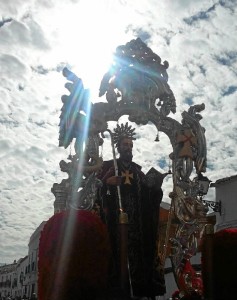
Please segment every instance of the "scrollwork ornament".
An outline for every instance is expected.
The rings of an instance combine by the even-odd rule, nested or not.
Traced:
[[[64,209],[71,207],[78,209],[92,209],[98,187],[100,183],[97,179],[97,174],[103,161],[99,154],[99,149],[103,142],[103,133],[108,129],[108,121],[118,121],[121,116],[128,115],[129,121],[141,125],[145,125],[149,122],[153,123],[159,132],[165,133],[170,140],[173,150],[170,156],[172,162],[173,186],[171,208],[174,212],[173,216],[178,222],[176,234],[171,240],[172,250],[171,257],[175,278],[185,278],[184,294],[195,288],[190,284],[189,275],[190,270],[194,274],[190,265],[188,272],[183,265],[184,261],[188,262],[197,249],[196,241],[200,238],[203,227],[199,224],[208,211],[205,204],[201,202],[198,196],[198,183],[192,177],[194,173],[200,174],[206,171],[206,149],[205,130],[200,124],[201,117],[200,112],[205,108],[204,104],[194,105],[182,113],[182,119],[181,123],[170,117],[170,113],[176,113],[176,104],[175,97],[168,83],[168,77],[167,70],[169,65],[167,61],[162,62],[160,57],[151,50],[142,40],[138,38],[118,47],[115,52],[113,63],[102,79],[100,86],[99,97],[105,97],[103,102],[96,101],[92,103],[88,91],[83,86],[82,80],[69,70],[64,70],[64,76],[73,84],[70,95],[62,98],[63,104],[60,120],[59,145],[66,148],[74,141],[75,154],[71,158],[70,162],[61,162],[62,171],[68,173],[68,179],[62,184],[63,189],[67,184],[67,198]],[[57,193],[54,189],[56,207],[60,207],[61,185]],[[79,93],[75,94],[76,87],[79,87]]]

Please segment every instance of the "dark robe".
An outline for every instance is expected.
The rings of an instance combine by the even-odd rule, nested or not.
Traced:
[[[160,262],[157,253],[157,234],[159,213],[159,209],[163,194],[161,187],[150,189],[143,183],[145,176],[140,166],[132,162],[128,170],[125,169],[120,159],[117,159],[119,176],[123,176],[121,187],[120,185],[122,204],[123,209],[128,215],[128,259],[129,263],[131,288],[133,296],[142,297],[152,297],[165,294],[165,287],[164,276],[160,269]],[[118,232],[119,214],[119,204],[116,186],[106,186],[106,179],[114,175],[114,165],[113,160],[103,162],[102,172],[99,177],[103,183],[100,193],[100,203],[104,220],[107,224],[113,253],[110,275],[110,287],[113,289],[119,286],[119,272],[120,268],[119,263],[119,236]],[[127,170],[127,177],[125,175]]]

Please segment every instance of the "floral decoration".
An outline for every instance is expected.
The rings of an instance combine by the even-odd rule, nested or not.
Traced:
[[[201,300],[203,299],[202,296],[194,291],[189,294],[185,295],[183,295],[183,293],[178,290],[176,290],[172,295],[172,300]]]
[[[49,219],[45,225],[40,237],[38,269],[39,273],[38,280],[38,294],[39,300],[88,299],[93,298],[93,294],[102,293],[106,288],[108,264],[110,251],[107,229],[98,216],[89,211],[75,211],[71,210],[61,212],[56,214]]]

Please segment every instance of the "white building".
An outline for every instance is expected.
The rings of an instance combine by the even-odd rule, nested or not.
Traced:
[[[38,254],[40,234],[44,226],[45,222],[42,222],[39,226],[34,232],[30,238],[28,246],[28,255],[16,261],[12,264],[4,265],[0,267],[0,293],[1,297],[5,297],[10,296],[14,299],[22,298],[25,296],[30,299],[33,293],[37,293],[37,288],[38,266]]]
[[[29,298],[31,297],[33,293],[37,293],[38,258],[38,254],[40,235],[46,222],[42,222],[32,235],[29,241],[28,247],[29,245],[28,255],[9,265],[0,266],[0,295],[4,297],[9,295],[16,299],[25,295]],[[215,188],[216,196],[216,202],[221,203],[221,212],[216,212],[216,231],[227,228],[237,228],[237,175],[217,180],[217,181],[210,186]],[[176,284],[169,259],[167,259],[165,266],[165,275],[167,291],[166,295],[163,297],[158,298],[161,299],[168,299],[176,289],[178,289]],[[201,265],[200,258],[200,253],[191,259],[191,261],[195,266]],[[168,206],[162,208],[168,209]]]
[[[15,284],[15,280],[16,274],[15,276],[16,266],[17,264],[15,260],[13,264],[4,265],[0,267],[0,293],[1,297],[6,297],[10,295],[12,295],[12,289]]]
[[[28,271],[26,275],[27,281],[27,287],[26,296],[30,298],[31,298],[33,293],[37,294],[37,288],[38,268],[38,255],[39,247],[40,235],[46,222],[44,221],[43,221],[34,232],[31,236],[30,239],[28,246],[29,247],[28,254]]]
[[[216,182],[211,184],[211,187],[215,187],[216,197],[216,202],[220,202],[221,208],[221,212],[216,214],[217,221],[216,222],[216,231],[218,231],[227,228],[237,228],[237,175],[233,175],[235,176],[228,177],[221,179],[217,180]]]
[[[27,288],[26,277],[28,265],[28,255],[27,255],[23,258],[22,258],[18,261],[16,270],[17,276],[17,287],[14,295],[14,293],[11,295],[16,298],[21,298],[26,294]]]

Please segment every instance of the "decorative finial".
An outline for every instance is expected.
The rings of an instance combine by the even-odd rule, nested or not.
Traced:
[[[159,137],[159,133],[157,133],[156,137],[157,138],[153,141],[158,142],[160,141]]]

